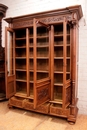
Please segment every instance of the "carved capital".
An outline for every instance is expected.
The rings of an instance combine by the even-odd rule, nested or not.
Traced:
[[[0,4],[0,18],[1,20],[4,16],[5,18],[5,14],[8,7],[2,4]]]
[[[75,19],[71,20],[68,20],[67,22],[72,29],[73,27],[73,26],[77,24],[77,20]]]

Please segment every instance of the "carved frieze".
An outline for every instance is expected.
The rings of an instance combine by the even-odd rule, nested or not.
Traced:
[[[29,21],[25,21],[14,23],[13,24],[13,28],[26,27],[32,25],[33,25],[33,20]]]
[[[40,18],[39,20],[44,23],[48,23],[48,24],[61,22],[62,21],[63,21],[65,17],[67,21],[72,19],[72,16],[70,15],[66,15],[68,16],[56,16],[52,17],[54,16],[50,17]],[[24,21],[20,22],[22,21],[15,23],[17,22],[13,23],[13,28],[17,28],[24,27],[33,26],[33,19],[28,21]]]

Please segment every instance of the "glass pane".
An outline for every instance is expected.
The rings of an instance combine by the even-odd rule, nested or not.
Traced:
[[[8,72],[8,76],[10,76],[14,74],[13,67],[13,33],[9,32],[7,32],[7,38],[8,36],[7,43],[7,58],[8,62],[7,60],[8,64],[8,68],[7,66]]]
[[[49,30],[45,27],[40,26],[38,27],[37,28],[37,38],[36,49],[36,53],[37,65],[36,69],[37,75],[37,80],[42,80],[40,79],[47,78],[49,75],[49,69],[48,71],[49,65]]]

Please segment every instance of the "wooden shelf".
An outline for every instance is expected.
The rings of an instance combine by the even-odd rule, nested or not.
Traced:
[[[26,59],[26,57],[15,57],[15,59]]]
[[[16,71],[22,71],[26,72],[28,70],[22,69],[16,69]]]
[[[34,37],[33,36],[29,36],[29,39],[33,39]]]
[[[59,35],[55,34],[54,33],[54,37],[63,37],[63,34],[57,34]]]
[[[48,101],[51,103],[62,104],[63,104],[63,100],[58,99],[60,100],[56,99],[58,100]]]
[[[26,37],[22,37],[24,38],[15,38],[15,40],[26,40]]]
[[[27,96],[27,94],[23,92],[16,92],[15,96],[19,97],[23,97],[26,98]]]
[[[35,96],[31,95],[25,98],[29,99],[34,99],[34,97]]]
[[[14,47],[17,49],[26,49],[26,46],[22,46],[20,47]]]
[[[41,36],[37,36],[37,38],[42,38],[40,39],[45,38],[49,38],[49,36],[41,34],[43,35]]]
[[[37,57],[37,59],[49,59],[49,57]]]
[[[28,82],[33,84],[34,82],[35,81],[30,81]]]
[[[54,71],[54,73],[59,74],[63,74],[65,72],[61,71]],[[70,72],[66,72],[66,74],[70,74]]]
[[[64,59],[64,57],[54,57],[54,59]]]
[[[54,83],[54,86],[63,86],[63,83]]]
[[[25,82],[27,82],[27,80],[20,79],[16,79],[16,81]]]
[[[63,47],[63,44],[59,44],[59,45],[54,44],[54,47]]]
[[[35,47],[40,48],[48,48],[50,46],[48,45],[38,45]]]

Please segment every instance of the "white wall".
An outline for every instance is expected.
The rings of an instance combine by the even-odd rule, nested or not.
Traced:
[[[22,15],[34,13],[39,12],[46,11],[50,10],[57,9],[73,5],[81,4],[82,6],[83,13],[83,17],[79,22],[79,64],[78,62],[79,66],[78,85],[78,93],[79,103],[78,101],[79,113],[86,114],[87,114],[87,1],[85,0],[66,0],[68,1],[60,0],[0,0],[1,3],[6,5],[7,7],[8,5],[8,9],[6,13],[6,17],[12,17]],[[5,39],[4,35],[5,31],[5,26],[7,26],[7,24],[3,19],[2,24],[2,44],[4,47],[5,43]]]

